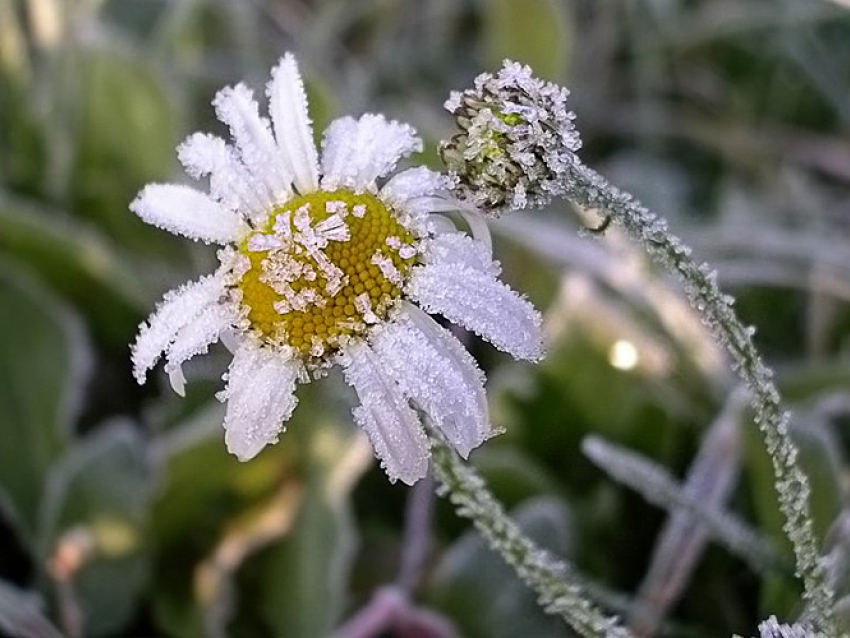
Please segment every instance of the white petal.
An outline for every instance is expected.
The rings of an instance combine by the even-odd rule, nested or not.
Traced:
[[[353,163],[356,152],[355,144],[357,135],[358,122],[349,115],[335,120],[325,130],[322,143],[321,167],[323,188],[330,190],[338,185],[338,176],[344,174],[347,165]]]
[[[399,479],[410,486],[427,473],[429,453],[427,438],[417,416],[407,403],[395,381],[381,367],[381,362],[368,345],[360,343],[346,348],[340,359],[346,380],[357,392],[361,405],[353,411],[356,421],[367,433],[383,466],[391,480]]]
[[[258,454],[266,445],[276,442],[284,427],[284,422],[289,419],[297,403],[295,392],[296,382],[301,375],[301,363],[273,350],[256,345],[251,339],[245,339],[235,354],[227,375],[227,387],[220,395],[220,399],[228,401],[224,424],[226,448],[241,461],[249,460]]]
[[[260,116],[257,103],[253,98],[253,92],[241,83],[233,87],[228,87],[219,91],[213,102],[218,118],[229,126],[236,145],[240,152],[241,160],[254,176],[265,183],[277,202],[283,202],[291,197],[292,176],[286,169],[286,163],[273,137],[267,119]]]
[[[413,269],[407,287],[407,293],[427,311],[441,314],[451,321],[463,326],[489,341],[496,347],[511,354],[517,358],[536,361],[544,356],[540,315],[532,304],[490,274],[461,263],[443,263],[418,266]]]
[[[489,274],[495,277],[499,275],[500,269],[499,263],[492,261],[490,247],[484,243],[465,234],[456,231],[443,233],[427,241],[423,256],[424,263],[438,265],[443,264],[448,265],[455,264],[464,265]]]
[[[238,320],[238,314],[235,308],[228,304],[213,304],[203,309],[191,322],[179,330],[167,351],[167,363],[165,369],[171,376],[172,386],[177,394],[184,396],[184,389],[185,379],[182,374],[182,363],[199,354],[205,353],[208,349],[209,345],[217,341],[222,331],[231,326]]]
[[[479,211],[464,208],[459,211],[469,226],[472,237],[485,247],[488,255],[488,259],[492,260],[492,239],[486,219]]]
[[[287,52],[272,73],[272,79],[267,86],[267,92],[270,102],[270,112],[276,139],[279,146],[288,172],[293,175],[296,188],[302,194],[318,190],[318,163],[312,128],[308,112],[308,104],[301,77],[294,56]]]
[[[334,121],[326,131],[323,146],[322,169],[323,175],[322,182],[323,188],[348,187],[358,189],[374,189],[376,180],[391,171],[399,160],[414,152],[422,150],[422,140],[417,137],[413,128],[395,121],[388,121],[381,115],[367,113],[355,121],[349,117]]]
[[[410,200],[425,197],[432,197],[447,187],[447,181],[446,177],[423,166],[403,170],[391,178],[383,187],[380,192],[380,198],[391,206],[397,208],[404,208]]]
[[[265,183],[256,179],[241,162],[233,148],[222,139],[208,134],[197,133],[192,135],[178,147],[178,157],[188,174],[197,179],[209,175],[210,179],[210,190],[212,197],[246,217],[256,218],[272,208],[275,202]]]
[[[413,305],[407,304],[406,310],[394,321],[388,324],[375,336],[373,346],[383,365],[398,382],[403,392],[428,414],[434,423],[464,458],[476,447],[492,435],[483,374],[473,359],[454,336]]]
[[[217,303],[224,291],[224,281],[214,274],[203,278],[196,282],[191,282],[167,293],[162,301],[148,320],[140,325],[139,335],[131,349],[134,375],[139,384],[144,382],[147,370],[154,366],[163,351],[167,349],[179,331],[193,321],[206,307]]]
[[[250,230],[240,217],[201,192],[185,186],[176,185],[152,184],[145,187],[130,205],[130,209],[146,222],[169,231],[206,242],[225,243],[237,241]]]

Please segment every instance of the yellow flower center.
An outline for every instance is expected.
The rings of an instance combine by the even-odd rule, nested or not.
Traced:
[[[400,298],[403,284],[416,257],[416,239],[400,222],[395,213],[372,194],[341,189],[327,192],[320,191],[294,198],[275,210],[264,225],[251,234],[238,248],[251,263],[238,283],[251,325],[269,340],[282,342],[298,349],[305,358],[321,356],[332,351],[347,337],[362,335],[370,325],[385,320],[394,303]]]

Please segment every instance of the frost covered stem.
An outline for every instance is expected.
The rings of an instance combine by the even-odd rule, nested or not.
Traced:
[[[634,239],[642,244],[655,262],[678,275],[691,302],[701,313],[719,342],[727,348],[733,358],[736,371],[750,388],[756,418],[772,460],[780,507],[785,517],[784,529],[794,548],[797,575],[803,579],[805,599],[814,613],[814,618],[824,626],[818,628],[828,635],[836,635],[832,611],[833,595],[821,563],[809,513],[809,485],[805,475],[797,463],[797,449],[788,432],[789,414],[784,410],[770,370],[763,362],[752,340],[752,331],[742,324],[732,307],[734,299],[721,293],[717,285],[715,273],[704,264],[699,265],[690,258],[690,249],[668,231],[666,222],[649,211],[630,195],[612,186],[601,176],[575,159],[570,164],[562,184],[564,196],[579,206],[597,211],[623,226]]]
[[[549,555],[523,534],[514,522],[507,517],[503,509],[488,490],[483,480],[472,468],[465,464],[439,439],[432,437],[432,459],[435,474],[446,490],[459,515],[471,519],[487,541],[539,596],[539,602],[548,613],[560,615],[577,633],[586,638],[632,638],[632,634],[614,618],[605,615],[595,607],[572,576],[567,566]]]

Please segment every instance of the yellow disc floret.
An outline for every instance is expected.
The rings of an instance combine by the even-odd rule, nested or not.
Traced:
[[[251,326],[265,338],[292,346],[306,358],[319,357],[333,351],[344,338],[364,334],[369,325],[385,320],[394,303],[400,298],[403,284],[416,256],[416,239],[391,210],[372,194],[341,189],[333,191],[319,191],[295,198],[276,209],[265,222],[240,245],[240,251],[251,263],[238,284]]]

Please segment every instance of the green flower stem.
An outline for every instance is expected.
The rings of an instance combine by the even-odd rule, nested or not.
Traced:
[[[630,195],[612,186],[600,175],[576,160],[570,168],[562,185],[566,198],[583,208],[594,209],[622,226],[632,238],[642,244],[655,262],[678,275],[691,302],[702,315],[717,339],[731,354],[735,370],[750,389],[756,418],[772,461],[780,508],[785,518],[784,529],[793,547],[796,561],[796,572],[804,584],[804,599],[819,630],[830,636],[838,636],[833,614],[834,594],[829,584],[821,561],[809,511],[810,488],[806,476],[797,463],[798,450],[788,434],[789,415],[783,407],[770,370],[763,362],[752,340],[753,330],[741,323],[733,308],[734,299],[721,293],[717,285],[715,273],[704,264],[698,265],[690,256],[690,249],[668,231],[666,222],[649,211]]]
[[[471,519],[487,541],[539,596],[539,602],[548,613],[560,615],[578,634],[587,638],[633,638],[631,632],[619,624],[616,618],[605,616],[587,597],[583,587],[571,573],[567,565],[551,556],[523,534],[488,490],[482,478],[439,439],[432,436],[432,458],[434,471],[460,516]]]

